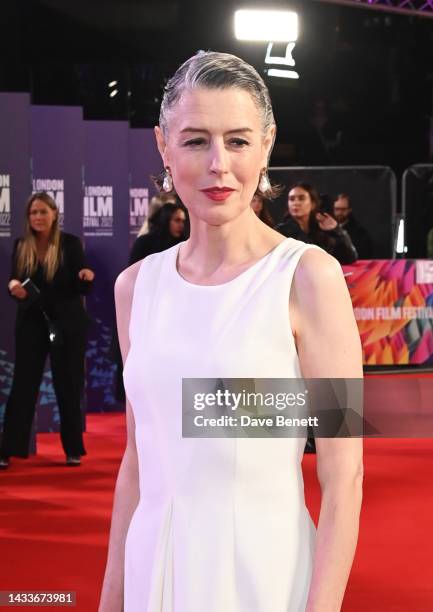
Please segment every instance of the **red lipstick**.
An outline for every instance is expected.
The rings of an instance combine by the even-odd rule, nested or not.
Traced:
[[[227,187],[212,187],[201,190],[205,195],[214,201],[223,201],[228,198],[230,194],[234,192],[234,189]]]

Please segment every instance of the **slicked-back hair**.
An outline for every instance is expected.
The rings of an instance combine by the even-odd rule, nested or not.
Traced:
[[[160,110],[159,124],[166,138],[168,134],[168,115],[178,102],[183,92],[198,88],[217,89],[238,88],[250,93],[261,115],[263,132],[264,134],[275,122],[270,97],[267,87],[262,78],[252,66],[243,60],[231,54],[206,51],[200,51],[184,62],[166,84]]]

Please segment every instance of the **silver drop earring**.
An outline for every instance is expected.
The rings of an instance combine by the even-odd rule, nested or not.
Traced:
[[[258,187],[260,192],[264,194],[264,193],[268,192],[271,188],[271,186],[266,170],[263,170],[261,174]]]
[[[163,191],[167,193],[172,191],[173,189],[173,183],[172,178],[170,172],[168,168],[166,168],[165,171],[162,186]]]

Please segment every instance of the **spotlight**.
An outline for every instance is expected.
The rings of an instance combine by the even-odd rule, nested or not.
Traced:
[[[115,87],[118,83],[118,81],[116,80],[114,80],[110,82],[109,81],[108,86],[110,88]]]
[[[238,40],[247,40],[281,42],[292,42],[297,40],[298,36],[298,18],[297,13],[290,11],[252,10],[239,10],[235,12],[235,35]]]
[[[113,90],[109,93],[109,95],[112,99],[113,98],[118,94],[118,90],[117,89],[115,89]]]

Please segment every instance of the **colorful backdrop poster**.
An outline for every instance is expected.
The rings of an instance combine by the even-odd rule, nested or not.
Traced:
[[[343,267],[347,285],[349,289],[362,343],[364,365],[433,365],[433,262],[428,260],[361,260],[352,265]]]

